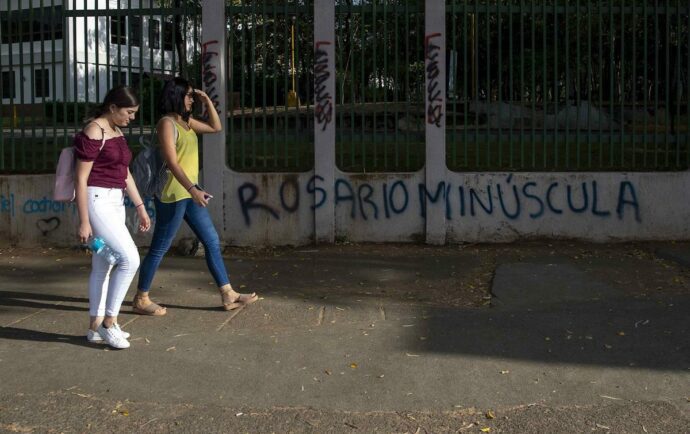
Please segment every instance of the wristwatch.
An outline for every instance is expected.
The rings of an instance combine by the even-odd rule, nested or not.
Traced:
[[[191,185],[187,191],[190,192],[191,192],[192,187],[193,188],[195,188],[200,191],[204,191],[203,190],[198,184],[195,184]]]

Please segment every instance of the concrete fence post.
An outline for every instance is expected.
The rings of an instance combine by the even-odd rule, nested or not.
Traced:
[[[335,154],[335,3],[331,0],[314,0],[314,123],[315,183],[324,190],[326,200],[320,200],[320,196],[314,196],[314,220],[315,224],[314,237],[316,242],[333,243],[335,239],[335,203],[334,198]]]
[[[221,236],[225,232],[224,221],[224,209],[230,199],[223,189],[223,178],[226,165],[226,133],[227,121],[226,84],[227,75],[226,66],[226,19],[224,2],[219,2],[215,0],[202,0],[202,42],[201,46],[202,80],[203,89],[209,96],[213,102],[220,117],[222,128],[222,132],[211,134],[206,134],[203,139],[203,178],[204,188],[216,198],[209,203],[209,210],[211,217]]]
[[[445,1],[427,0],[425,4],[425,33],[424,44],[425,66],[425,138],[426,142],[425,175],[425,186],[420,186],[420,192],[422,203],[422,211],[425,216],[426,242],[430,244],[444,244],[446,239],[445,203],[448,192],[445,180],[447,174],[445,137],[446,115],[446,58]]]

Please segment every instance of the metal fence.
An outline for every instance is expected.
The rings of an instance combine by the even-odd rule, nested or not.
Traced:
[[[23,2],[5,0],[0,3],[0,96],[2,103],[0,114],[0,172],[5,173],[37,173],[53,171],[60,148],[68,145],[91,108],[101,102],[108,90],[115,85],[126,84],[136,89],[142,103],[137,118],[126,132],[134,149],[150,138],[152,127],[158,118],[157,99],[164,79],[181,73],[199,81],[200,10],[189,7],[156,8],[151,0],[120,1],[116,6],[109,1],[83,0],[35,0]]]
[[[447,63],[447,166],[456,171],[531,170],[686,170],[690,164],[690,102],[688,96],[690,69],[689,6],[679,0],[658,1],[528,0],[450,0],[446,2]],[[96,0],[32,0],[31,7],[20,8],[17,0],[0,0],[0,98],[0,172],[5,173],[52,172],[59,149],[68,144],[90,105],[97,103],[114,83],[132,84],[143,100],[137,122],[128,132],[135,147],[149,133],[157,118],[156,103],[162,80],[180,72],[200,84],[200,10],[184,1],[181,7],[160,7],[148,0],[98,3],[105,8],[96,9]],[[424,0],[336,0],[336,164],[341,170],[356,172],[415,171],[424,165]],[[225,4],[228,21],[228,94],[227,164],[240,171],[303,171],[313,168],[313,2],[309,0],[234,0]]]

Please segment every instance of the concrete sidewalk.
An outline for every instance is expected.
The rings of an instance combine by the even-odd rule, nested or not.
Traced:
[[[494,432],[690,432],[690,349],[688,337],[690,302],[690,271],[659,253],[668,250],[682,256],[689,244],[590,244],[541,242],[537,243],[435,247],[403,245],[346,245],[267,250],[228,249],[226,260],[236,290],[259,292],[261,301],[238,311],[224,312],[202,257],[167,256],[153,286],[152,297],[169,308],[167,317],[157,318],[132,315],[128,295],[119,323],[132,334],[130,350],[118,351],[87,343],[84,336],[88,322],[87,278],[90,258],[74,250],[2,248],[0,256],[0,431],[124,432],[480,432],[487,428]]]

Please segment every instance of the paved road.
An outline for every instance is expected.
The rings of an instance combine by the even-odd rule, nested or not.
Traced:
[[[675,262],[661,258],[663,249],[683,252],[684,245],[532,243],[501,246],[459,246],[439,247],[384,245],[309,247],[269,250],[228,249],[226,260],[235,287],[260,292],[260,302],[232,313],[222,311],[202,257],[168,257],[159,272],[152,295],[170,309],[164,319],[132,315],[127,301],[119,322],[132,334],[132,348],[120,352],[87,343],[83,337],[89,311],[85,290],[89,258],[72,250],[0,248],[0,430],[10,431],[267,432],[476,432],[489,428],[491,432],[688,432],[690,421],[690,348],[688,344],[690,272]]]

